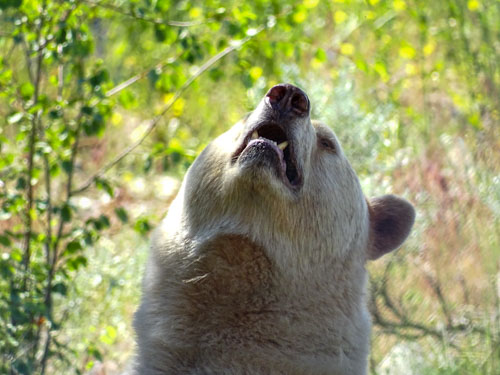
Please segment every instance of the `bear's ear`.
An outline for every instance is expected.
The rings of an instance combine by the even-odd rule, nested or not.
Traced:
[[[368,201],[370,220],[370,241],[368,251],[368,259],[373,260],[378,258],[385,254],[398,248],[405,240],[409,234],[415,219],[415,211],[412,205],[405,200],[393,195],[383,195],[385,196],[375,197]]]

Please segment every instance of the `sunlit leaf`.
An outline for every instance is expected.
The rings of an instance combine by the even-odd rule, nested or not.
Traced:
[[[250,77],[255,81],[262,76],[263,70],[262,68],[258,66],[255,66],[251,68],[249,72]]]
[[[146,235],[151,229],[152,228],[147,218],[139,218],[134,225],[134,229],[140,234],[142,235]]]
[[[347,13],[341,10],[337,10],[334,14],[334,19],[337,24],[343,23],[348,17]]]
[[[189,16],[194,19],[200,18],[201,17],[203,13],[201,8],[197,7],[194,7],[189,10]]]
[[[415,57],[416,53],[415,49],[409,44],[407,43],[403,43],[399,50],[399,55],[404,58],[409,59],[411,59]]]
[[[312,9],[310,8],[314,8],[319,4],[319,0],[304,0],[303,5],[307,8]]]
[[[396,11],[401,11],[406,9],[406,4],[404,0],[394,0],[393,2],[393,6]]]
[[[467,6],[469,10],[474,12],[479,10],[481,4],[480,3],[478,0],[470,0],[467,2]]]
[[[126,89],[121,91],[118,97],[120,104],[126,109],[131,109],[133,108],[137,105],[137,101],[135,96],[131,90]]]
[[[389,76],[385,65],[383,62],[379,61],[377,61],[374,65],[374,69],[379,75],[384,82],[386,82],[389,80]]]
[[[340,52],[341,54],[349,56],[354,54],[355,48],[353,44],[349,43],[342,43],[340,46]]]
[[[107,345],[112,345],[116,339],[117,333],[115,328],[111,326],[107,326],[105,330],[105,333],[100,336],[99,339],[102,342]]]
[[[325,62],[327,60],[327,56],[325,50],[323,48],[319,48],[316,50],[315,57],[319,62]]]
[[[306,20],[307,16],[307,11],[304,9],[300,8],[300,9],[296,11],[293,15],[293,20],[297,23],[299,24],[304,22]]]
[[[7,117],[7,121],[9,124],[13,124],[18,122],[23,118],[24,114],[22,112],[18,112],[12,114]]]
[[[433,40],[430,41],[424,45],[423,50],[424,55],[426,56],[430,56],[434,51],[436,47],[436,42]]]
[[[24,82],[20,87],[19,91],[23,99],[28,99],[32,97],[34,93],[35,89],[33,85],[32,84],[28,82]]]
[[[407,75],[413,75],[417,73],[417,67],[416,65],[412,63],[409,63],[405,65],[405,71]]]
[[[172,108],[173,115],[176,117],[180,117],[182,114],[184,110],[185,103],[186,103],[185,99],[179,97],[173,105]]]

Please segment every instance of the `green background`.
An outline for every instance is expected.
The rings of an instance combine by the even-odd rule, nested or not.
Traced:
[[[500,57],[500,0],[411,0],[251,1],[86,0],[56,1],[0,0],[0,373],[25,374],[118,373],[125,368],[133,352],[132,314],[138,304],[141,276],[147,254],[148,234],[166,212],[186,169],[206,144],[249,112],[272,85],[286,81],[302,87],[311,98],[313,115],[333,128],[359,176],[367,196],[392,193],[408,198],[418,210],[415,227],[407,243],[397,252],[370,264],[371,297],[369,302],[374,322],[370,371],[374,374],[500,374]]]

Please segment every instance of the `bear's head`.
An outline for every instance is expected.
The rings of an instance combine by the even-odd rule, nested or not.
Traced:
[[[192,237],[209,237],[221,232],[243,234],[270,249],[285,249],[289,256],[300,252],[302,258],[318,261],[355,252],[361,259],[375,259],[400,246],[409,233],[414,221],[414,208],[406,201],[391,195],[366,200],[357,177],[346,157],[334,133],[327,126],[310,120],[310,100],[302,90],[289,84],[281,84],[271,88],[253,112],[215,140],[202,152],[188,172],[175,204],[182,212],[181,229]],[[177,210],[173,217],[179,218]]]

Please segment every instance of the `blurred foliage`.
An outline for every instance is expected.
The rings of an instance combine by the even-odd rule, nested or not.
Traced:
[[[96,0],[0,0],[0,374],[84,373],[98,361],[123,361],[131,346],[130,321],[138,291],[140,268],[144,261],[147,234],[164,213],[183,173],[210,139],[229,127],[251,109],[270,86],[284,80],[303,86],[312,98],[314,115],[330,124],[339,136],[367,192],[378,195],[392,190],[414,201],[419,215],[413,237],[404,249],[371,266],[373,293],[371,304],[376,329],[371,360],[372,373],[497,374],[500,367],[499,239],[500,203],[500,3],[496,0],[444,0],[431,3],[419,0],[244,1]]]

